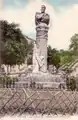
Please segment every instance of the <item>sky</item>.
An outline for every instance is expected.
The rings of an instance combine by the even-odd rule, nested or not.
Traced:
[[[46,5],[46,14],[47,12],[50,16],[50,22],[48,36],[48,45],[50,45],[53,47],[51,48],[64,49],[68,49],[70,42],[71,37],[76,33],[78,33],[78,0],[4,0],[3,3],[3,9],[0,10],[0,19],[4,19],[8,21],[8,22],[12,22],[19,23],[20,26],[19,26],[23,33],[29,37],[35,39],[36,39],[36,35],[35,24],[35,12],[40,11],[40,8],[42,4]]]

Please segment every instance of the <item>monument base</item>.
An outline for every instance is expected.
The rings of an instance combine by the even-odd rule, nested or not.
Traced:
[[[49,72],[45,73],[39,72],[37,73],[31,73],[26,76],[22,77],[19,81],[20,82],[16,82],[15,87],[18,88],[27,88],[25,87],[30,88],[30,87],[33,88],[41,88],[39,89],[46,88],[59,89],[61,85],[64,89],[66,85],[65,84],[65,80],[60,77],[60,75],[56,74],[50,74]]]

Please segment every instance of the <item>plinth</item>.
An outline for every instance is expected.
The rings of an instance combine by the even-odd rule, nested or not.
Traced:
[[[33,88],[48,88],[55,89],[59,89],[60,85],[60,84],[64,86],[65,87],[66,86],[65,81],[66,80],[62,78],[57,74],[51,74],[47,72],[48,73],[37,72],[39,73],[31,73],[26,76],[22,77],[19,82],[18,81],[15,85],[16,88],[30,88],[32,84],[33,86],[34,84]]]

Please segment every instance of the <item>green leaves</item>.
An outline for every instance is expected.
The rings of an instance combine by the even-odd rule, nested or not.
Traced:
[[[75,35],[71,37],[71,42],[69,48],[70,52],[71,50],[74,55],[78,55],[78,34],[75,34]]]
[[[20,64],[24,63],[27,56],[28,43],[25,37],[22,33],[20,29],[19,28],[18,24],[12,23],[11,24],[6,21],[1,21],[2,23],[2,29],[3,33],[2,31],[3,35],[2,42],[4,42],[4,50],[1,52],[2,62],[5,64],[11,65]]]
[[[47,59],[48,65],[52,65],[51,64],[55,66],[56,66],[57,70],[60,66],[60,58],[59,51],[54,48],[53,50],[50,45],[49,47],[48,45],[48,58]]]
[[[67,64],[73,61],[73,55],[71,51],[67,50],[60,50],[60,53],[61,63],[59,64],[64,65],[62,64]]]
[[[76,78],[74,77],[69,77],[71,78],[67,78],[66,83],[68,91],[69,90],[70,90],[74,91],[76,88]]]

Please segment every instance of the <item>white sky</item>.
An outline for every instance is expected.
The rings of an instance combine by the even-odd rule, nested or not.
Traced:
[[[51,5],[47,3],[42,2],[42,0],[30,0],[30,1],[26,7],[27,8],[21,9],[8,9],[4,10],[6,9],[0,11],[0,19],[5,19],[9,21],[10,22],[15,22],[20,24],[20,28],[24,31],[23,32],[27,34],[27,35],[31,33],[33,34],[35,33],[36,35],[34,20],[35,16],[35,12],[38,11],[40,11],[40,8],[42,4],[45,4],[47,8],[46,12],[50,14],[51,21],[50,26],[48,40],[48,44],[50,44],[53,48],[62,49],[67,49],[69,44],[70,44],[70,38],[76,33],[78,33],[78,6],[77,4],[72,6],[68,8],[60,8],[60,12],[56,12],[52,5]],[[33,36],[28,36],[31,37]]]

